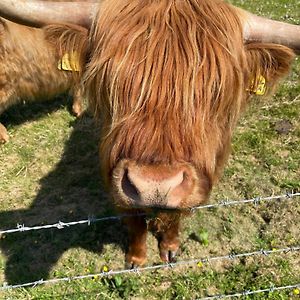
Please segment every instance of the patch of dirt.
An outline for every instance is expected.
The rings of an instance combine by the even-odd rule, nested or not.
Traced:
[[[288,120],[281,120],[274,123],[274,129],[278,134],[283,135],[289,134],[290,132],[293,128],[293,124]]]

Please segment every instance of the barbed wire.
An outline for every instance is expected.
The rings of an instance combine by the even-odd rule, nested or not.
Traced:
[[[100,218],[95,218],[89,217],[88,219],[77,221],[68,222],[58,221],[58,222],[54,224],[42,225],[30,227],[23,224],[17,224],[16,228],[0,231],[0,236],[3,234],[13,233],[18,232],[22,232],[35,230],[48,229],[54,228],[59,229],[63,229],[71,226],[83,224],[91,225],[93,223],[99,222],[101,221],[118,220],[127,216],[132,216],[130,215],[121,215],[119,216],[112,216]]]
[[[253,203],[254,205],[258,205],[267,202],[278,200],[291,200],[295,197],[300,196],[300,193],[287,193],[283,195],[272,196],[266,197],[255,197],[250,199],[238,200],[223,200],[215,204],[211,204],[198,206],[191,209],[192,211],[200,209],[204,209],[221,207],[228,206],[232,206],[244,204]]]
[[[196,300],[204,300],[223,299],[237,297],[239,297],[251,295],[268,292],[280,291],[289,289],[293,289],[300,288],[300,282],[297,284],[293,285],[281,286],[277,286],[271,285],[269,288],[256,290],[250,291],[252,290],[245,290],[245,291],[232,294],[226,294],[228,295],[223,294],[210,296],[198,299]]]
[[[90,217],[86,219],[78,221],[67,222],[59,221],[53,224],[33,226],[31,227],[24,224],[17,224],[16,228],[4,230],[0,231],[0,236],[6,234],[31,231],[45,229],[52,229],[50,228],[62,229],[77,225],[81,225],[85,224],[90,225],[94,223],[105,221],[114,220],[121,220],[122,218],[134,216],[141,216],[146,214],[123,214],[125,215],[103,217],[101,218],[96,218]],[[287,193],[283,195],[272,196],[266,197],[257,197],[249,199],[237,200],[223,200],[219,202],[214,204],[210,204],[194,207],[188,210],[192,211],[190,212],[195,212],[196,210],[222,207],[235,206],[237,205],[253,203],[254,205],[258,205],[267,202],[278,200],[280,201],[285,200],[293,200],[293,198],[300,196],[300,193]]]
[[[168,268],[174,268],[179,266],[196,265],[199,267],[206,263],[223,260],[232,260],[241,258],[261,255],[263,256],[267,256],[271,254],[277,254],[281,253],[285,254],[300,251],[300,244],[299,246],[295,246],[278,249],[267,250],[263,249],[257,251],[242,253],[237,254],[233,253],[227,255],[187,260],[180,261],[166,264],[162,264],[144,267],[139,268],[118,270],[114,271],[113,270],[98,272],[100,273],[82,275],[67,277],[55,278],[46,280],[42,279],[32,282],[22,284],[12,285],[4,285],[0,287],[0,291],[12,289],[22,288],[29,287],[35,287],[39,285],[50,284],[55,284],[61,282],[70,282],[76,280],[81,280],[90,278],[95,279],[111,276],[131,273],[140,275],[142,272]],[[214,297],[220,297],[219,295]]]

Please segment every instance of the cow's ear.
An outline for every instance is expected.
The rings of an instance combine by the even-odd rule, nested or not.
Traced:
[[[281,45],[273,44],[255,43],[251,43],[246,45],[246,49],[248,77],[248,82],[249,90],[255,93],[258,91],[262,94],[269,93],[273,91],[277,84],[280,79],[287,75],[289,71],[294,58],[295,54],[291,49]]]
[[[50,25],[43,28],[45,38],[51,45],[55,50],[58,56],[58,67],[63,70],[68,71],[74,71],[74,74],[80,74],[83,69],[86,62],[87,43],[88,35],[88,30],[80,26],[69,24],[53,24],[55,25]]]

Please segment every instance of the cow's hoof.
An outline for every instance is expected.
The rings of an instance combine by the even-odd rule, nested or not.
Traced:
[[[170,263],[176,262],[176,258],[177,250],[174,251],[170,250],[160,250],[160,257],[163,262]]]
[[[72,105],[72,111],[73,115],[77,117],[78,118],[82,116],[83,112],[83,110],[82,105],[76,102]]]
[[[5,127],[0,123],[0,143],[4,144],[5,143],[9,141],[9,136]]]
[[[134,269],[138,267],[143,265],[146,261],[146,255],[140,256],[135,256],[128,253],[126,256],[125,267],[128,269]]]
[[[136,269],[140,266],[138,265],[137,265],[131,262],[125,262],[125,269],[132,270]]]

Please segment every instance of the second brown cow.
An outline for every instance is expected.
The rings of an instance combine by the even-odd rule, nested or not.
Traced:
[[[75,81],[73,76],[70,71],[58,67],[65,53],[60,53],[46,41],[42,30],[21,25],[0,18],[0,115],[9,107],[21,101],[26,101],[49,100],[62,93],[69,92],[73,97],[73,103],[72,110],[75,116],[80,116],[82,112],[82,91],[79,85],[74,86]],[[8,142],[9,138],[8,133],[4,125],[0,123],[0,143]],[[71,1],[76,3],[76,0]]]

